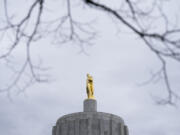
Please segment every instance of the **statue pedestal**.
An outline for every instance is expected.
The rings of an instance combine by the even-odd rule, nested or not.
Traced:
[[[97,101],[94,99],[86,99],[85,101],[84,99],[84,104],[83,111],[86,112],[97,112]]]

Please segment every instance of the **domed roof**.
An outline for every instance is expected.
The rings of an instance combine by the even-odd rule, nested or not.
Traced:
[[[100,112],[76,112],[78,113],[74,113],[65,115],[62,117],[58,119],[56,124],[66,121],[70,121],[84,119],[96,119],[100,120],[103,119],[101,120],[115,121],[115,122],[124,124],[124,120],[120,117],[116,115],[108,113]]]

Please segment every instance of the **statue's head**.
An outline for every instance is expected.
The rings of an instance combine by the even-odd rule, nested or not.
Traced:
[[[93,81],[93,79],[91,75],[89,74],[87,74],[87,79],[91,81]]]

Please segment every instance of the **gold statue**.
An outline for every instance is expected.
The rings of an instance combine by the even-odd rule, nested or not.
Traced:
[[[88,73],[87,75],[87,81],[86,85],[87,83],[86,87],[88,99],[94,99],[94,93],[93,80],[92,75],[91,77]]]

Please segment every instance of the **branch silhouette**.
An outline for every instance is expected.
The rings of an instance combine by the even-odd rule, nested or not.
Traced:
[[[55,18],[51,19],[44,18],[47,14],[48,5],[46,0],[34,0],[26,11],[26,14],[20,19],[13,19],[17,17],[9,14],[9,10],[8,6],[10,1],[4,0],[3,2],[4,12],[4,16],[5,20],[0,21],[3,25],[0,28],[0,32],[1,40],[8,37],[8,33],[14,34],[10,44],[6,45],[7,49],[0,52],[0,61],[4,61],[13,72],[14,78],[8,83],[6,87],[0,87],[0,92],[6,92],[9,97],[11,92],[16,88],[19,94],[34,83],[49,82],[49,75],[44,74],[48,68],[43,68],[40,60],[39,65],[33,61],[32,56],[31,47],[33,44],[41,39],[52,36],[54,37],[53,44],[59,44],[72,43],[80,46],[83,52],[85,47],[83,46],[92,45],[94,40],[97,38],[97,32],[91,26],[95,23],[94,21],[84,22],[76,19],[77,14],[74,13],[74,7],[73,3],[76,1],[68,0],[64,1],[63,7],[64,7],[62,12],[59,8],[56,13],[58,13]],[[157,100],[157,103],[165,105],[166,104],[175,105],[176,99],[180,99],[178,92],[173,89],[171,81],[169,77],[169,72],[167,68],[168,64],[168,58],[178,63],[180,62],[180,39],[178,35],[180,34],[180,28],[176,25],[171,25],[168,16],[164,12],[162,6],[162,1],[154,0],[151,5],[147,8],[143,8],[139,5],[143,3],[142,1],[126,0],[117,3],[117,5],[121,5],[119,9],[98,1],[94,0],[79,0],[78,3],[83,3],[83,8],[89,7],[88,8],[101,11],[107,14],[116,19],[116,23],[124,26],[130,30],[134,34],[156,55],[161,64],[161,68],[154,74],[152,76],[148,82],[152,82],[153,79],[157,77],[162,78],[166,87],[167,97],[163,98]],[[25,51],[24,60],[17,71],[15,67],[9,65],[14,52],[22,44],[26,47]],[[159,19],[161,22],[163,29],[153,29],[153,22],[155,22]],[[27,81],[22,87],[21,83],[24,79],[25,77]],[[158,14],[158,16],[154,15]]]
[[[179,95],[172,89],[167,70],[167,62],[166,58],[170,58],[178,62],[180,62],[180,39],[173,39],[170,37],[174,34],[180,34],[180,28],[168,29],[168,25],[169,25],[167,18],[162,12],[160,9],[160,11],[162,16],[161,17],[165,20],[166,26],[166,30],[162,33],[152,32],[148,32],[147,29],[143,29],[143,27],[139,21],[138,17],[139,13],[134,6],[136,4],[133,4],[131,0],[126,0],[126,4],[128,5],[129,10],[131,14],[132,22],[129,22],[127,18],[122,17],[120,13],[118,11],[111,8],[103,4],[96,2],[92,0],[85,0],[85,3],[89,5],[90,7],[98,9],[106,12],[112,15],[117,19],[123,24],[131,30],[142,39],[142,40],[157,57],[160,61],[162,66],[160,70],[155,76],[162,74],[163,76],[164,82],[166,86],[167,94],[167,98],[161,99],[156,102],[159,104],[166,104],[175,105],[174,99],[180,99]],[[159,43],[163,45],[163,49],[159,49],[158,46]],[[147,16],[150,15],[150,12],[145,12],[147,13],[142,14]]]

